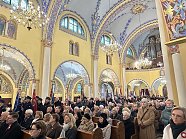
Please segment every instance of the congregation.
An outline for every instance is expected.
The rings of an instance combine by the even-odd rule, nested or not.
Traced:
[[[85,97],[81,98],[77,98],[76,102],[73,102],[67,99],[65,102],[60,101],[56,96],[53,103],[50,97],[46,97],[44,104],[42,102],[42,98],[37,97],[37,109],[35,110],[31,101],[31,97],[27,96],[22,102],[20,99],[20,102],[16,109],[11,109],[11,107],[5,105],[3,99],[0,100],[0,110],[1,114],[0,121],[0,139],[19,139],[23,138],[23,131],[30,133],[30,138],[35,139],[44,139],[48,138],[53,139],[63,138],[72,139],[77,139],[77,132],[81,131],[88,132],[93,132],[96,128],[100,128],[102,131],[103,139],[111,139],[111,128],[113,125],[113,121],[116,119],[121,122],[124,126],[124,130],[123,137],[126,139],[131,139],[135,132],[135,118],[138,124],[139,130],[139,139],[155,139],[159,134],[159,136],[163,135],[163,139],[172,139],[183,138],[185,137],[186,125],[185,123],[186,119],[186,112],[185,108],[179,107],[174,107],[173,101],[169,99],[165,100],[162,98],[150,98],[146,97],[142,98],[131,97],[127,99],[123,97],[117,96],[113,99],[108,97],[107,100],[95,98],[95,99],[92,98],[88,99]],[[98,121],[93,120],[94,117],[98,117]]]

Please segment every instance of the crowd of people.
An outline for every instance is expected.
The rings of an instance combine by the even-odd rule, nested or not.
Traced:
[[[164,139],[179,139],[186,138],[186,109],[181,107],[175,107],[173,101],[169,99],[165,100],[164,98],[148,98],[146,97],[142,98],[130,97],[127,99],[123,97],[119,96],[115,96],[114,99],[110,98],[104,99],[92,98],[88,99],[85,97],[79,98],[74,102],[67,99],[63,103],[57,96],[52,104],[51,97],[46,97],[43,105],[43,99],[37,96],[37,109],[35,110],[32,104],[31,97],[27,96],[24,100],[20,100],[20,102],[16,109],[11,109],[11,107],[5,105],[3,99],[0,99],[0,139],[21,139],[23,130],[28,131],[33,139],[44,139],[48,137],[52,139],[63,138],[72,139],[76,139],[77,135],[77,131],[80,130],[87,132],[93,132],[94,128],[99,128],[102,130],[104,139],[110,139],[111,133],[112,120],[116,119],[120,121],[124,124],[125,128],[125,139],[130,139],[135,132],[134,125],[134,121],[136,118],[139,126],[139,139],[155,139],[157,135],[161,136],[162,135]],[[92,121],[92,117],[99,117],[98,123],[96,124]]]

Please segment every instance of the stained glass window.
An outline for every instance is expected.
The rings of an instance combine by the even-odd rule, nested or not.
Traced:
[[[21,8],[26,9],[28,2],[28,0],[3,0],[4,3],[11,5],[15,7],[18,7],[20,4]]]
[[[71,17],[63,17],[60,22],[60,28],[65,28],[70,30],[75,33],[80,34],[82,36],[84,36],[84,31],[82,27],[79,22],[75,19]]]
[[[81,93],[82,87],[80,83],[78,83],[77,86],[77,93]]]
[[[102,35],[101,40],[101,44],[105,44],[104,45],[106,44],[107,45],[111,43],[111,38],[110,37],[106,35]]]
[[[128,56],[133,56],[133,52],[132,52],[131,48],[128,48],[127,53]]]

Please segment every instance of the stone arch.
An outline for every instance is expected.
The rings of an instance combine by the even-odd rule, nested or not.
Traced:
[[[144,24],[133,31],[132,32],[128,37],[126,40],[126,42],[122,48],[121,53],[121,57],[122,59],[121,58],[122,63],[125,63],[125,59],[127,54],[127,50],[135,39],[145,32],[153,28],[154,28],[158,27],[158,22],[157,20],[153,20],[151,21],[150,21]]]
[[[17,49],[17,48],[10,45],[0,43],[0,48],[1,50],[4,46],[6,49],[7,53],[8,57],[9,57],[13,59],[14,59],[19,62],[28,70],[29,74],[29,79],[32,80],[30,79],[35,79],[35,75],[36,75],[34,68],[34,67],[31,61],[28,57],[28,56],[25,55],[24,52],[21,51]]]
[[[77,75],[76,78],[79,77],[81,77],[84,81],[85,84],[90,84],[90,80],[89,75],[86,69],[83,65],[76,61],[72,60],[67,60],[69,61],[65,61],[60,64],[59,65],[56,69],[54,73],[53,78],[54,79],[56,75],[58,76],[63,75],[59,78],[61,79],[64,86],[66,87],[69,81],[70,80],[66,77],[67,75],[68,74],[72,74],[69,72],[72,72]]]

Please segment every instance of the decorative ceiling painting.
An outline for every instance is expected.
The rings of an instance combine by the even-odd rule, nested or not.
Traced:
[[[186,36],[186,0],[161,0],[162,7],[164,12],[165,19],[167,26],[169,34],[170,41],[171,40],[173,40],[184,37]]]

